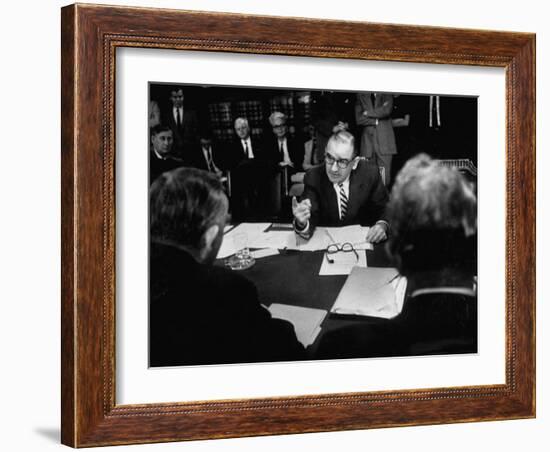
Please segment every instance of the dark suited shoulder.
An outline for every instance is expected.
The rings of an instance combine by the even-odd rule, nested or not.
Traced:
[[[304,184],[314,187],[319,187],[321,183],[321,178],[325,175],[326,177],[325,168],[325,164],[320,164],[311,168],[305,173],[304,180]]]
[[[386,207],[389,200],[389,194],[381,178],[378,167],[373,162],[362,160],[352,175],[352,180],[351,182],[354,186],[358,184],[360,188],[362,198],[359,214],[359,219],[362,225],[371,225],[380,220],[387,221],[387,216]]]
[[[151,244],[150,299],[150,365],[155,366],[238,363],[303,359],[305,351],[297,340],[291,324],[271,318],[270,313],[259,303],[256,288],[253,283],[241,275],[224,268],[197,263],[187,252],[171,246]]]

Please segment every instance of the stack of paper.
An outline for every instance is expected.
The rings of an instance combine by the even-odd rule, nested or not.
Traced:
[[[396,316],[402,311],[407,282],[405,277],[400,277],[396,268],[368,268],[354,267],[341,290],[330,312],[341,314],[360,315],[390,319]]]
[[[250,249],[255,247],[250,244],[272,223],[242,223],[224,233],[223,241],[216,258],[221,259],[233,255],[237,251],[234,239],[235,235],[241,233],[245,233],[247,237],[247,245]]]
[[[317,309],[294,306],[290,305],[273,303],[268,309],[274,318],[286,320],[292,323],[294,327],[298,341],[307,347],[313,343],[321,330],[321,324],[326,316],[328,311]]]

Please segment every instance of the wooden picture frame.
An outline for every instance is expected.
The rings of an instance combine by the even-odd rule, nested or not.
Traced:
[[[62,409],[62,443],[75,447],[187,440],[491,420],[535,417],[535,38],[532,34],[288,18],[75,4],[62,8]],[[506,68],[506,384],[496,385],[251,399],[133,405],[115,404],[115,97],[115,52],[118,47],[135,47],[426,63],[455,64]]]

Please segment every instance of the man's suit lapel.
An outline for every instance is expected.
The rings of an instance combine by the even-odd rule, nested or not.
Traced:
[[[361,197],[366,191],[365,186],[366,182],[359,176],[359,167],[355,170],[353,170],[350,176],[349,193],[347,216],[347,218],[358,218],[358,211],[360,207],[362,202]]]

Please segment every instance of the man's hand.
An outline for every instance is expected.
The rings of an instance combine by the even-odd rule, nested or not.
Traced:
[[[311,216],[311,203],[309,199],[305,199],[299,203],[294,195],[292,199],[292,211],[296,222],[296,226],[300,229],[303,229],[306,225],[308,221]]]
[[[387,239],[386,227],[379,223],[370,227],[365,240],[368,242],[375,244]]]
[[[333,126],[332,132],[335,133],[336,133],[340,131],[347,130],[349,127],[348,123],[346,122],[339,121],[336,125]]]
[[[280,161],[278,164],[279,166],[283,167],[287,166],[294,167],[294,164],[291,162]]]

